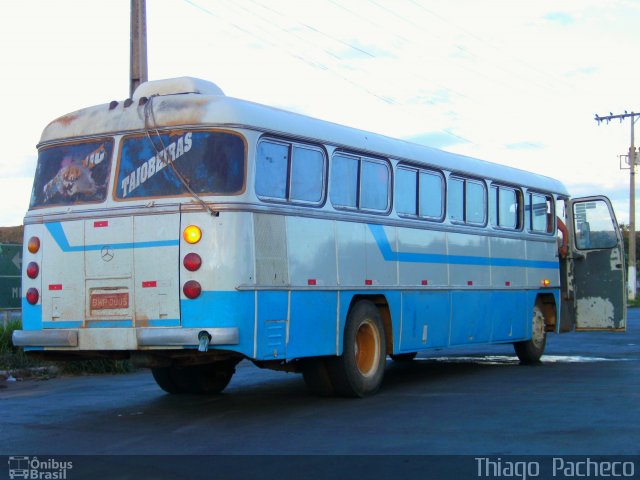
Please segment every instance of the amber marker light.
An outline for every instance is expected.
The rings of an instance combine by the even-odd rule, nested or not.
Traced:
[[[27,247],[29,252],[33,254],[37,253],[39,251],[40,247],[40,240],[37,236],[33,236],[29,239]]]
[[[545,279],[541,281],[541,285],[545,287],[546,287],[550,285],[550,281],[549,279]]]
[[[200,228],[194,225],[189,225],[191,226],[186,227],[183,233],[183,237],[186,242],[190,244],[195,244],[199,242],[202,236],[202,233]]]

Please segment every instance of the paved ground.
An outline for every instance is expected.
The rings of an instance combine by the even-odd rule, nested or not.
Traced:
[[[538,366],[520,366],[509,347],[487,347],[436,352],[403,366],[389,362],[383,387],[377,396],[362,400],[312,397],[305,389],[301,376],[261,370],[243,361],[225,394],[212,397],[167,395],[158,388],[147,370],[128,375],[72,377],[11,383],[0,389],[0,455],[140,454],[354,454],[593,455],[640,454],[640,422],[640,310],[630,310],[628,333],[573,333],[550,337],[543,363]]]

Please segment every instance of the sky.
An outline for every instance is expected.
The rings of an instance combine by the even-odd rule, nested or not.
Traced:
[[[147,0],[148,56],[149,80],[193,75],[214,82],[228,95],[546,175],[561,180],[573,196],[604,194],[611,198],[620,223],[629,221],[629,170],[622,169],[619,155],[629,153],[631,119],[598,125],[593,116],[640,111],[640,34],[640,1],[624,0],[308,0]],[[0,0],[0,96],[3,149],[0,159],[0,226],[20,225],[28,207],[40,133],[51,120],[76,109],[128,98],[130,1],[64,0]],[[640,120],[636,129],[640,145]]]

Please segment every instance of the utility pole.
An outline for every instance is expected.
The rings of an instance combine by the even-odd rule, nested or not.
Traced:
[[[630,171],[630,193],[629,216],[629,231],[628,274],[628,301],[635,301],[636,297],[636,246],[635,223],[635,169],[637,162],[636,148],[634,142],[634,127],[638,117],[640,117],[640,113],[628,113],[626,110],[624,114],[603,116],[595,115],[595,119],[599,124],[604,121],[608,124],[612,119],[619,119],[621,123],[625,118],[631,118],[631,131],[629,152],[628,156]]]
[[[137,86],[148,80],[147,55],[146,11],[146,0],[131,0],[131,17],[130,40],[130,76],[129,95],[131,98]]]

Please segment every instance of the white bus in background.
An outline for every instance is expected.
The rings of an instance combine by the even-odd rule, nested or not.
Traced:
[[[532,173],[433,149],[225,96],[216,85],[201,80],[184,78],[143,83],[131,99],[79,110],[54,120],[43,132],[30,207],[26,215],[23,266],[23,330],[15,332],[13,341],[34,355],[59,359],[96,358],[128,359],[151,368],[158,385],[170,393],[218,393],[226,387],[238,362],[245,358],[262,367],[302,373],[314,393],[363,396],[375,393],[382,383],[386,359],[411,360],[419,351],[477,344],[512,343],[523,363],[540,360],[547,334],[581,329],[625,330],[626,317],[622,241],[611,206],[605,196],[571,200],[561,182]],[[566,210],[568,256],[559,255],[556,211]]]

